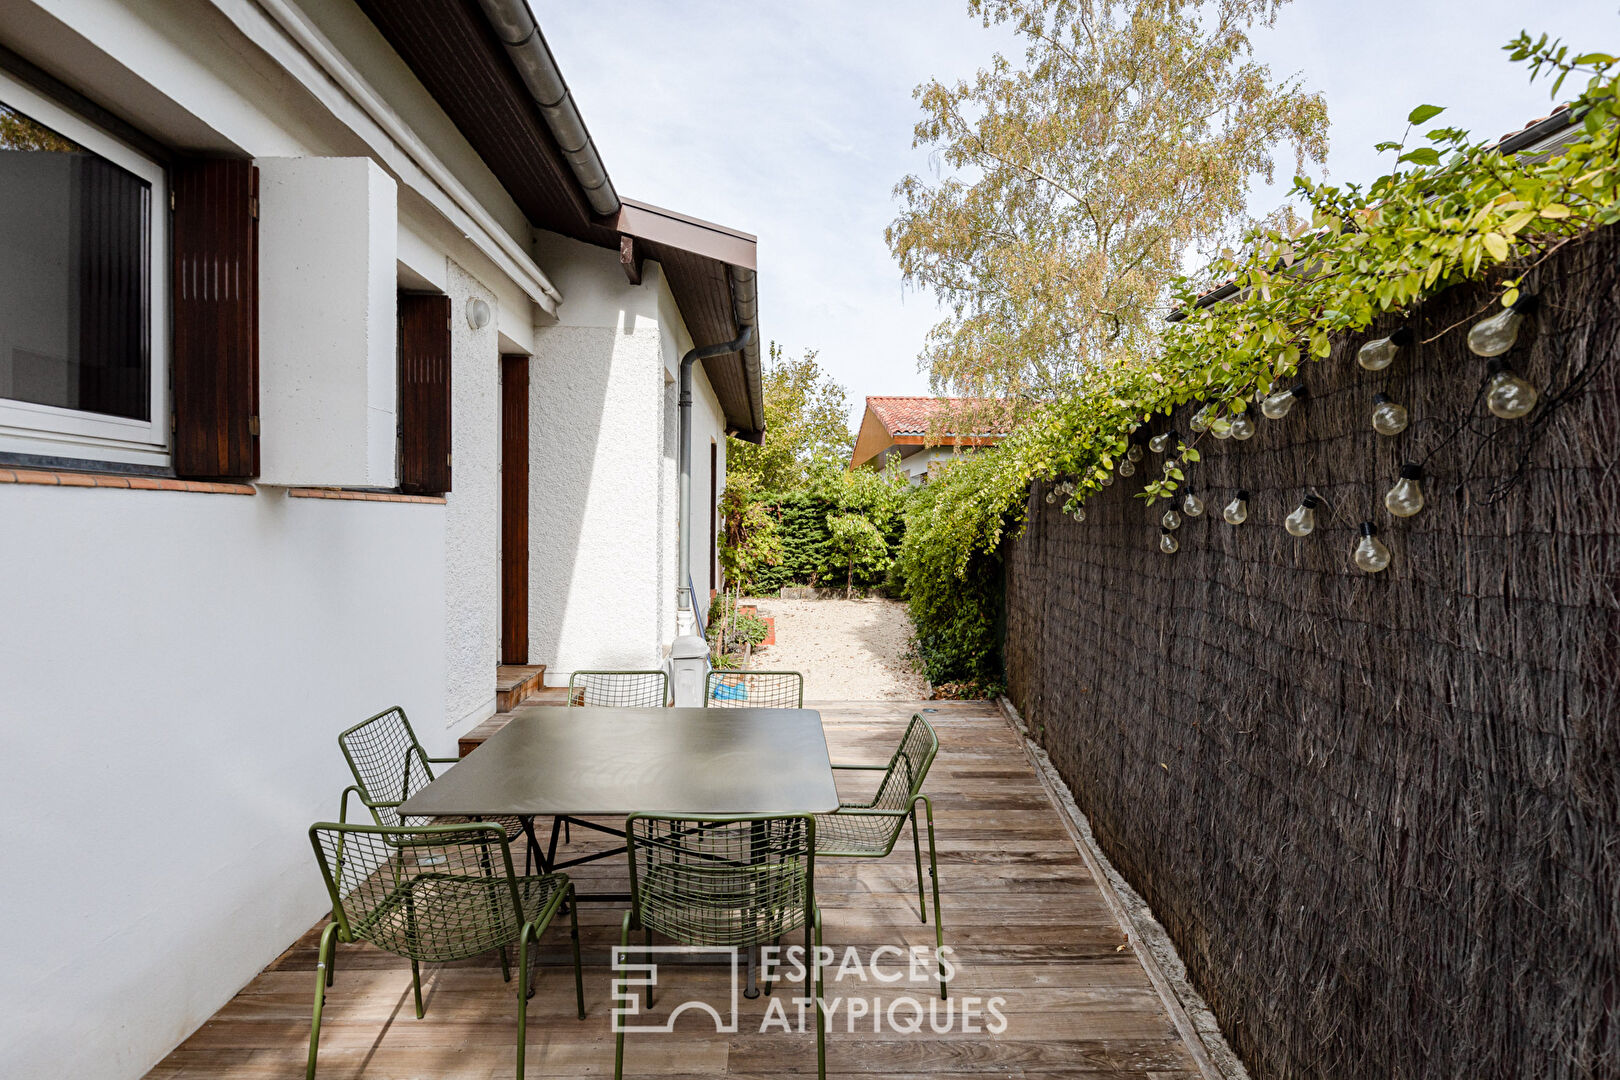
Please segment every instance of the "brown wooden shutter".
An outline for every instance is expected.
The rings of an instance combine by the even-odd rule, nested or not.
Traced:
[[[451,367],[450,298],[427,294],[401,293],[398,297],[399,340],[399,374],[400,486],[403,491],[422,494],[440,494],[451,491]]]
[[[246,160],[200,159],[177,163],[171,171],[173,189],[172,244],[174,254],[172,375],[174,420],[174,469],[179,476],[206,478],[249,478],[259,474],[258,387],[257,170]]]

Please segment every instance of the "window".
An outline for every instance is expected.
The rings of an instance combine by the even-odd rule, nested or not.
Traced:
[[[118,140],[19,83],[0,74],[0,451],[160,465],[168,463],[166,183],[162,168]]]
[[[451,491],[451,356],[450,299],[443,295],[400,292],[397,298],[398,309],[399,479],[401,491],[419,494],[443,494]]]

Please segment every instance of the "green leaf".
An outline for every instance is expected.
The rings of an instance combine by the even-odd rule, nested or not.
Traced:
[[[1409,115],[1408,122],[1413,125],[1422,124],[1445,111],[1444,107],[1429,105],[1421,105],[1413,110]]]
[[[1509,245],[1505,237],[1495,231],[1483,235],[1483,244],[1487,251],[1498,261],[1506,261],[1509,253]]]
[[[1420,147],[1401,156],[1398,160],[1402,162],[1410,162],[1422,166],[1434,166],[1439,164],[1441,159],[1438,151],[1430,147]]]

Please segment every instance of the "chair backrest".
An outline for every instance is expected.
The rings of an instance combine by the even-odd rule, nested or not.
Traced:
[[[396,705],[340,733],[338,741],[361,793],[370,804],[386,804],[402,802],[434,779],[424,751],[402,709]],[[391,805],[373,805],[372,812],[378,826],[396,826],[405,824]]]
[[[661,670],[594,670],[574,672],[570,677],[567,704],[571,706],[642,707],[656,708],[667,707],[670,702],[668,674]]]
[[[519,888],[504,830],[498,825],[479,823],[398,828],[318,823],[310,827],[310,837],[344,940],[365,940],[384,950],[420,961],[440,962],[470,957],[512,941],[523,922]]]
[[[795,671],[767,671],[713,670],[707,674],[705,689],[705,708],[801,708],[803,704],[803,674]]]
[[[878,809],[908,809],[919,791],[938,749],[938,738],[933,728],[921,714],[915,714],[889,763],[872,806]]]
[[[633,814],[625,822],[633,907],[639,924],[687,945],[744,946],[766,942],[808,923],[814,908],[814,819],[811,815],[715,818]]]

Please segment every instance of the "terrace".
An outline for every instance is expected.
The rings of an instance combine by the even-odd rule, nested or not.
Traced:
[[[958,972],[951,983],[951,1008],[999,997],[1007,1026],[996,1035],[982,1029],[996,1017],[981,1011],[976,1032],[965,1031],[958,1011],[948,1033],[895,1031],[888,1018],[890,1003],[908,996],[925,1008],[939,999],[931,975],[880,985],[827,971],[826,997],[843,1000],[833,1010],[827,1042],[828,1075],[932,1076],[1016,1075],[1173,1078],[1199,1076],[1203,1049],[1156,968],[1146,967],[1117,917],[1118,899],[1094,872],[1091,853],[1080,845],[1074,821],[1060,808],[1015,726],[990,702],[843,702],[819,704],[834,761],[882,763],[911,713],[929,708],[942,745],[924,789],[934,800],[945,938]],[[496,957],[423,970],[425,1018],[414,1019],[408,962],[365,945],[342,945],[323,1019],[319,1077],[510,1076],[513,1060],[515,984],[503,983]],[[319,925],[313,927],[148,1075],[155,1079],[200,1076],[239,1078],[296,1075],[306,1062]],[[555,924],[542,944],[537,990],[529,1009],[528,1074],[535,1076],[610,1075],[613,1064],[610,947],[618,942],[622,905],[585,904],[581,909],[587,1020],[575,1020],[565,929]],[[709,1016],[687,1012],[669,1034],[627,1035],[625,1075],[685,1076],[815,1074],[813,1037],[760,1029],[770,998],[741,999],[737,1034],[717,1034]],[[840,960],[852,945],[866,962],[878,946],[933,946],[934,928],[919,921],[912,859],[903,842],[887,860],[820,860],[815,877],[826,943]],[[683,964],[663,977],[652,1015],[661,1019],[677,1003],[696,998],[723,1007],[730,998],[729,968]],[[628,886],[621,856],[569,870],[583,891],[622,891]],[[574,831],[570,853],[613,842]],[[871,1011],[850,1021],[851,999],[867,1001]],[[902,1004],[895,1013],[903,1026],[913,1011]]]

